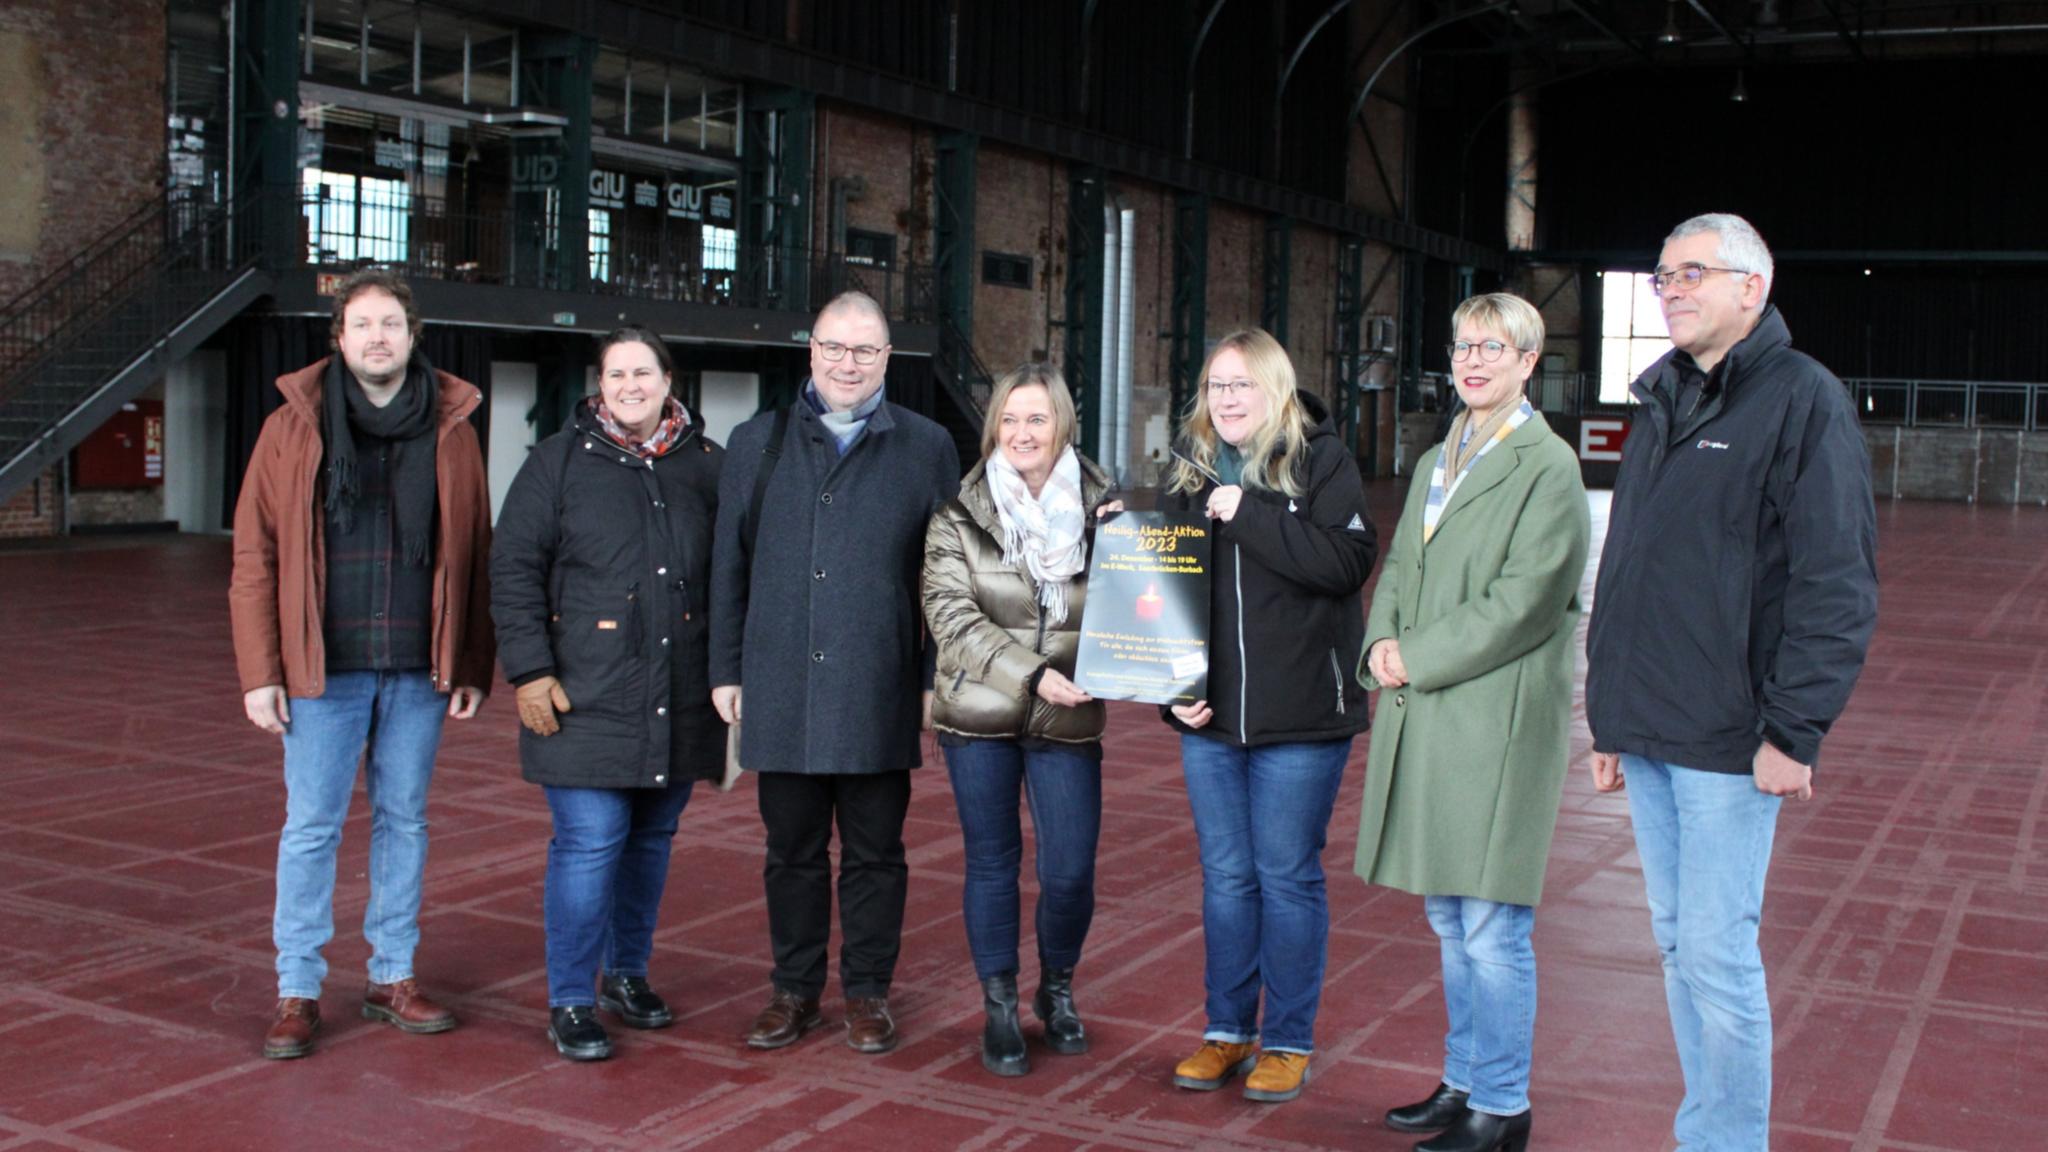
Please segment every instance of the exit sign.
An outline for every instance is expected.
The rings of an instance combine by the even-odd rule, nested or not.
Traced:
[[[555,325],[567,327],[576,325],[576,314],[572,312],[558,312],[553,315],[552,320]]]

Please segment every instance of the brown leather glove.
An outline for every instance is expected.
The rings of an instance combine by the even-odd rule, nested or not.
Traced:
[[[560,731],[556,714],[571,711],[571,703],[555,676],[542,676],[517,687],[515,691],[516,705],[521,723],[534,734],[545,737]]]

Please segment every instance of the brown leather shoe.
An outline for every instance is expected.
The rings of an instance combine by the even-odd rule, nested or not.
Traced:
[[[1205,1040],[1201,1048],[1192,1056],[1181,1062],[1175,1069],[1174,1082],[1177,1087],[1199,1091],[1211,1091],[1221,1087],[1231,1076],[1246,1074],[1254,1068],[1255,1060],[1255,1044]]]
[[[270,1059],[294,1059],[310,1054],[313,1048],[314,1037],[321,1025],[318,1000],[285,996],[278,1001],[274,1019],[264,1039],[263,1055]]]
[[[885,997],[850,998],[846,1001],[845,1020],[848,1046],[859,1052],[870,1054],[884,1053],[893,1049],[898,1043],[897,1032]]]
[[[1305,1054],[1283,1051],[1262,1051],[1255,1068],[1245,1079],[1243,1094],[1246,1099],[1271,1103],[1291,1100],[1299,1096],[1310,1075],[1310,1057]]]
[[[433,1001],[420,991],[416,981],[410,977],[389,985],[367,984],[361,1014],[365,1019],[390,1023],[402,1031],[411,1034],[443,1033],[456,1027],[457,1019],[451,1010]]]
[[[745,1039],[748,1046],[759,1049],[777,1049],[793,1044],[806,1032],[818,1026],[821,1021],[818,998],[802,998],[794,993],[776,988],[769,1002],[758,1015]]]

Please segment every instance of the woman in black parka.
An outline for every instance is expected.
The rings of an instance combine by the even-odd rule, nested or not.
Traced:
[[[535,447],[515,479],[499,515],[491,557],[492,608],[502,669],[516,689],[523,776],[545,788],[553,819],[544,897],[551,1039],[569,1060],[604,1059],[610,1042],[595,1013],[599,1006],[633,1028],[669,1025],[672,1013],[647,984],[648,962],[674,834],[695,782],[722,776],[726,733],[709,700],[705,609],[721,450],[670,392],[672,361],[658,336],[626,326],[599,342],[599,393],[579,403],[571,425]]]

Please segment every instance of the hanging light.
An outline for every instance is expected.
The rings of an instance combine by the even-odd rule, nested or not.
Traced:
[[[1747,102],[1749,97],[1746,88],[1744,69],[1738,67],[1734,85],[1729,98],[1732,102],[1741,103]]]
[[[1676,0],[1667,0],[1667,19],[1663,29],[1656,38],[1657,43],[1664,45],[1675,45],[1681,43],[1684,38],[1682,30],[1679,25]]]

